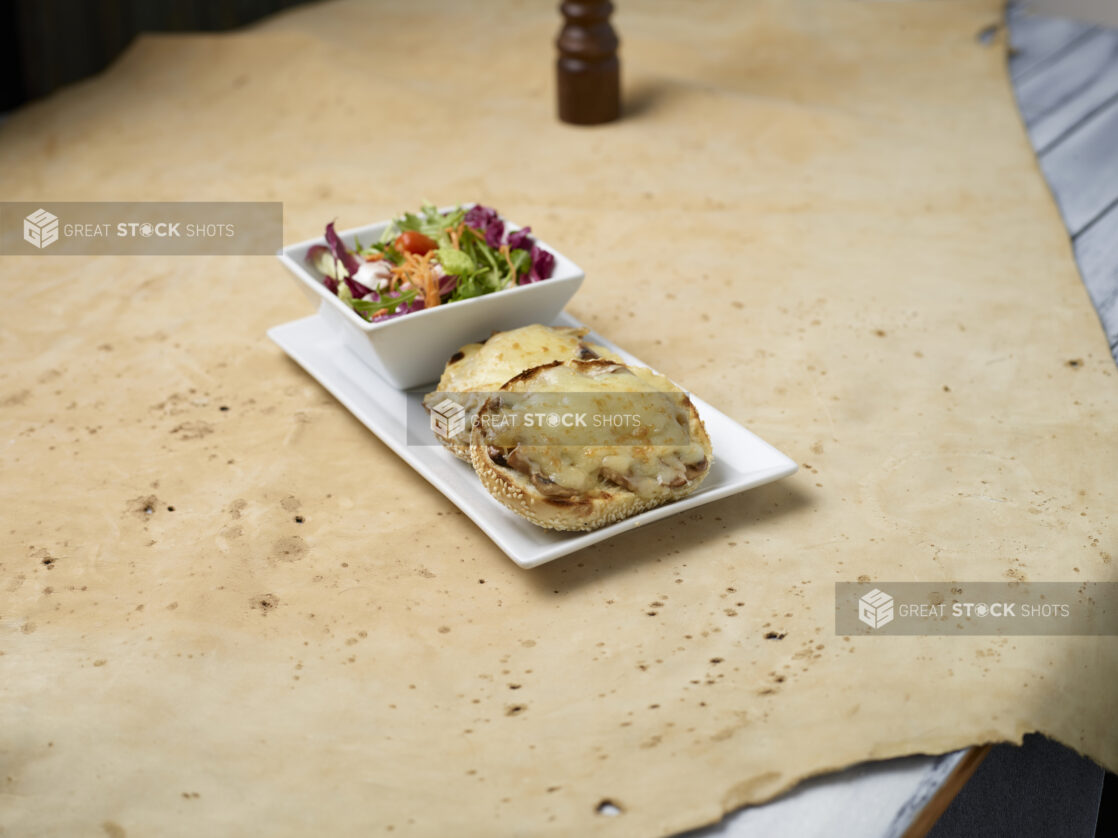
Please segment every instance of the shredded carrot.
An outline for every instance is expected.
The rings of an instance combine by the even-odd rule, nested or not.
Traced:
[[[435,275],[432,262],[433,252],[429,252],[421,256],[410,253],[405,254],[404,261],[401,265],[392,268],[393,277],[390,283],[390,289],[394,290],[404,282],[409,283],[423,294],[426,307],[433,307],[440,304],[439,281]]]
[[[405,265],[400,265],[391,267],[391,277],[388,290],[392,291],[396,289],[400,283],[401,279],[406,273],[406,269]]]
[[[465,222],[461,222],[458,226],[447,230],[453,248],[457,250],[461,250],[461,238],[466,228]]]
[[[516,269],[511,260],[510,252],[510,248],[508,244],[502,244],[499,249],[499,253],[504,257],[509,266],[510,272],[513,282],[516,280]]]
[[[420,269],[425,281],[425,307],[430,308],[439,305],[441,301],[439,290],[439,279],[435,276],[431,258],[434,252],[429,252],[419,259]]]

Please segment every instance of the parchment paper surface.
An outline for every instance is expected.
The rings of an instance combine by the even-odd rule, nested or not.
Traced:
[[[638,530],[533,572],[522,571],[264,337],[266,328],[311,312],[272,258],[4,258],[1,324],[0,831],[7,835],[659,835],[698,826],[818,773],[865,760],[952,749],[1040,730],[1116,770],[1118,654],[1114,638],[838,638],[832,633],[835,580],[1115,580],[1116,372],[1012,102],[1003,35],[986,47],[975,36],[1002,16],[997,3],[620,3],[627,116],[612,126],[579,130],[554,120],[552,2],[317,4],[234,35],[143,37],[103,75],[23,110],[0,127],[0,166],[5,200],[283,200],[287,242],[387,217],[422,201],[481,200],[534,229],[588,270],[571,312],[798,459],[798,476]],[[605,798],[623,810],[617,818],[595,814]]]

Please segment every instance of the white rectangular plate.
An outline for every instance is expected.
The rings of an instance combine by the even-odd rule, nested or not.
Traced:
[[[693,495],[594,531],[565,533],[540,528],[505,508],[488,494],[470,467],[439,445],[409,445],[405,431],[410,399],[419,402],[427,389],[403,391],[391,386],[345,348],[339,335],[317,315],[270,328],[268,336],[400,457],[455,504],[521,568],[533,568],[624,532],[669,516],[793,474],[798,469],[794,461],[704,401],[691,395],[711,439],[715,461],[705,481]],[[607,348],[631,364],[647,366],[627,352],[592,332],[586,339]],[[555,320],[554,325],[580,327],[584,325],[564,312]]]

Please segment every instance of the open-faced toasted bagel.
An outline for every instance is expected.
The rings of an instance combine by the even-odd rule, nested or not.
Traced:
[[[491,392],[497,391],[507,381],[527,369],[556,360],[614,358],[605,348],[582,341],[588,328],[554,327],[535,324],[512,330],[496,332],[484,341],[463,346],[449,359],[436,391],[425,396],[424,405],[429,410],[446,398],[448,393],[481,394],[477,397],[463,396],[453,398],[466,410],[466,431],[457,436],[439,436],[440,442],[459,458],[469,462],[469,427],[477,410]]]
[[[604,359],[549,362],[518,374],[480,406],[471,430],[470,458],[485,488],[502,504],[540,526],[560,530],[591,530],[693,493],[710,470],[712,459],[711,442],[691,399],[665,377],[647,369]],[[639,421],[622,424],[619,418],[636,416]],[[571,419],[582,414],[581,425]]]

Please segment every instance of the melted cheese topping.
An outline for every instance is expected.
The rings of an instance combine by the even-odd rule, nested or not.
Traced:
[[[705,476],[709,467],[707,452],[709,441],[701,430],[692,438],[690,401],[669,380],[649,370],[605,363],[583,364],[573,362],[537,371],[526,381],[511,382],[507,389],[515,395],[489,401],[481,431],[493,459],[527,475],[541,493],[550,497],[598,496],[620,487],[648,499],[667,494]],[[589,420],[583,433],[572,432],[569,426],[525,422],[525,416],[560,414],[564,412],[630,418],[614,423]]]
[[[444,392],[495,391],[512,378],[527,369],[558,360],[567,360],[579,357],[582,338],[588,330],[534,324],[514,330],[496,333],[483,343],[468,344],[459,350],[464,357],[449,363],[439,383],[438,390]]]

